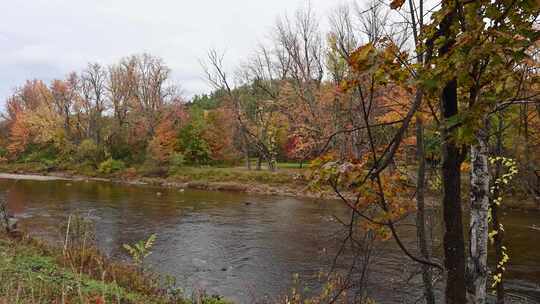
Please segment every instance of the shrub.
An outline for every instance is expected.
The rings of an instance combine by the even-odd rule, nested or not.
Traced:
[[[172,154],[169,161],[171,166],[176,167],[183,167],[185,164],[185,157],[183,153],[179,152],[176,152]]]
[[[151,250],[155,242],[156,238],[156,234],[152,234],[147,240],[141,240],[133,244],[123,244],[123,248],[129,253],[135,264],[141,273],[143,273],[145,266],[144,262],[146,258],[153,252]]]
[[[58,153],[57,149],[52,145],[30,145],[25,152],[19,160],[24,163],[33,162],[39,162],[43,163],[45,160],[50,161],[55,160]]]
[[[142,165],[139,169],[139,173],[144,176],[149,177],[165,177],[167,174],[167,169],[163,166],[162,166],[156,161],[151,159],[147,159]]]
[[[136,168],[132,167],[130,167],[128,168],[122,172],[122,177],[128,179],[132,179],[136,177],[137,177],[137,172]]]
[[[30,145],[26,152],[19,157],[18,162],[23,163],[34,163],[37,165],[39,164],[41,168],[39,171],[49,171],[56,169],[58,165],[59,161],[57,157],[59,155],[59,151],[52,145]],[[39,172],[35,170],[31,170],[37,172]]]
[[[185,158],[183,153],[179,152],[174,152],[171,156],[169,160],[169,167],[170,165],[169,171],[174,174],[174,173],[178,172],[181,168],[185,166],[186,163]]]
[[[100,152],[98,145],[91,139],[85,139],[79,144],[76,155],[76,159],[79,161],[84,162],[88,162],[95,165],[98,161],[99,160]]]
[[[125,169],[125,165],[123,161],[110,158],[99,164],[99,166],[98,171],[103,174],[110,174]]]
[[[127,130],[118,130],[112,133],[107,141],[106,146],[106,154],[115,159],[122,160],[128,163],[133,162],[135,154],[139,153],[141,148],[144,152],[145,147],[140,147],[140,143],[129,143],[127,140],[129,136]]]
[[[6,163],[7,161],[7,149],[4,149],[6,148],[0,146],[0,163]]]
[[[88,162],[82,162],[84,163],[80,163],[73,166],[72,170],[73,170],[78,173],[85,176],[94,177],[97,175],[96,167],[97,166],[93,164],[89,164]]]

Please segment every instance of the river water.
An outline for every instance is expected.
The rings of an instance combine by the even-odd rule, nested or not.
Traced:
[[[79,212],[95,221],[98,244],[106,254],[119,259],[127,259],[121,245],[144,239],[153,233],[157,233],[157,240],[148,261],[152,268],[159,273],[174,276],[187,293],[194,289],[203,289],[212,294],[220,294],[239,303],[254,303],[255,299],[276,298],[286,293],[291,286],[293,275],[297,274],[307,292],[318,287],[317,273],[328,270],[340,239],[343,237],[343,227],[336,218],[346,219],[348,212],[339,202],[319,200],[234,193],[155,188],[148,186],[135,186],[98,182],[55,180],[17,180],[0,178],[0,193],[6,194],[10,211],[20,218],[23,228],[37,236],[52,238],[60,234],[57,227],[72,213]],[[521,299],[521,303],[540,303],[540,217],[538,213],[508,212],[504,219],[510,258],[507,274],[509,292]],[[369,291],[370,296],[382,303],[413,303],[420,295],[404,282],[408,275],[404,273],[405,258],[391,241],[377,245],[377,254],[374,258]],[[414,230],[405,225],[399,230],[407,246],[415,248]]]

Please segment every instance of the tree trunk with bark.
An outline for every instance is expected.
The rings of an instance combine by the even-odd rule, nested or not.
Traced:
[[[417,156],[418,164],[416,193],[417,211],[416,219],[417,233],[417,242],[418,248],[423,258],[428,261],[430,260],[430,252],[428,248],[428,243],[426,230],[425,209],[425,201],[424,197],[425,187],[425,156],[423,136],[423,124],[422,119],[419,114],[416,118],[416,124]],[[432,275],[430,266],[422,263],[422,276],[424,288],[424,296],[427,304],[435,304],[435,299],[432,280]],[[416,98],[422,98],[418,91]]]
[[[487,257],[489,228],[488,217],[490,205],[489,193],[490,185],[489,162],[489,119],[485,117],[483,127],[476,132],[475,137],[475,142],[471,146],[471,161],[470,202],[471,206],[470,215],[470,232],[468,270],[467,275],[469,303],[477,304],[486,304],[487,296],[486,290],[488,275]]]
[[[462,304],[466,303],[465,275],[465,261],[464,242],[461,201],[461,174],[460,169],[462,161],[462,155],[459,147],[451,137],[450,132],[444,124],[441,131],[442,143],[442,185],[443,195],[442,199],[444,224],[444,262],[446,270],[446,285],[445,294],[446,304]],[[446,83],[441,96],[441,106],[443,122],[458,114],[457,89],[457,80],[454,79]]]
[[[275,159],[271,156],[268,156],[267,161],[269,171],[274,172],[276,171],[276,163]]]

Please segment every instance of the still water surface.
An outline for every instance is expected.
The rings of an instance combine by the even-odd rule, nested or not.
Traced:
[[[253,303],[254,299],[275,298],[286,293],[291,284],[294,274],[299,274],[300,279],[311,291],[318,286],[317,273],[326,270],[335,253],[336,245],[343,236],[342,227],[334,217],[346,218],[348,212],[339,202],[233,193],[154,188],[147,186],[132,186],[98,182],[77,182],[58,180],[43,181],[0,179],[0,193],[7,193],[9,209],[22,221],[23,227],[35,235],[50,238],[60,235],[56,227],[72,213],[81,211],[95,221],[98,244],[106,254],[121,259],[127,258],[121,247],[125,243],[130,243],[146,238],[153,233],[159,235],[148,263],[158,272],[174,276],[188,294],[193,288],[204,289],[209,293],[223,295],[240,303]],[[522,303],[540,303],[540,231],[533,228],[540,227],[540,213],[510,212],[505,215],[505,226],[510,238],[508,242],[511,257],[508,274],[510,292],[526,300]],[[403,292],[412,288],[402,285],[407,276],[404,269],[403,257],[392,243],[377,245],[371,280],[370,296],[384,303],[414,302],[418,294]],[[401,233],[408,246],[415,247],[414,230],[402,227]]]

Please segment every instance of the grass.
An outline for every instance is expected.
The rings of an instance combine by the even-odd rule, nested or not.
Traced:
[[[0,304],[36,304],[63,303],[94,304],[204,304],[233,304],[217,296],[207,296],[203,293],[194,299],[184,298],[181,293],[171,287],[160,288],[156,284],[161,279],[151,273],[143,274],[134,267],[126,264],[112,262],[99,254],[92,246],[80,248],[81,243],[73,243],[69,246],[63,247],[52,246],[38,240],[27,237],[20,239],[14,239],[0,232]],[[334,296],[337,281],[329,281],[328,286],[321,295],[310,298],[305,298],[297,292],[300,287],[293,287],[288,295],[277,300],[264,301],[259,303],[317,304],[325,303]],[[337,298],[337,303],[347,303],[345,294]]]
[[[27,173],[44,173],[48,171],[48,166],[40,162],[18,162],[10,163],[4,162],[6,163],[0,163],[0,171],[7,173],[16,173],[20,172]]]
[[[255,170],[255,165],[252,166],[253,170],[248,170],[244,167],[190,166],[181,167],[174,170],[166,168],[147,168],[143,165],[126,169],[114,174],[105,174],[101,173],[96,169],[84,164],[69,166],[51,167],[39,162],[28,162],[26,163],[14,162],[0,164],[0,172],[13,173],[23,173],[46,174],[49,172],[56,171],[64,172],[75,175],[80,175],[92,177],[111,177],[118,176],[141,177],[148,176],[171,177],[176,180],[181,181],[232,182],[273,184],[274,185],[298,183],[305,179],[307,163],[301,169],[299,163],[277,162],[277,171],[271,172],[264,167],[260,170]],[[154,171],[160,171],[160,174],[153,174]]]
[[[43,250],[29,243],[17,244],[3,239],[0,245],[0,291],[6,303],[52,303],[56,300],[84,303],[100,299],[109,302],[116,298],[118,302],[124,301],[131,302],[145,302],[152,303],[144,295],[129,291],[115,283],[96,280],[84,274],[78,274],[57,264],[55,258]]]
[[[227,168],[203,167],[184,167],[179,169],[170,176],[173,178],[182,181],[196,181],[219,182],[230,182],[253,183],[273,184],[276,185],[295,183],[303,179],[303,173],[291,170],[278,170],[275,172],[271,172],[267,170],[248,170],[244,168],[233,167]]]
[[[207,296],[204,292],[194,296],[190,299],[184,297],[179,289],[174,285],[174,281],[166,280],[148,271],[132,265],[113,261],[100,254],[95,245],[92,223],[75,215],[62,229],[66,229],[66,236],[61,246],[55,246],[27,236],[15,238],[0,231],[0,304],[39,304],[43,303],[116,304],[233,304],[217,296]],[[304,297],[296,291],[300,288],[295,286],[291,288],[290,293],[276,300],[266,300],[257,303],[277,304],[281,303],[296,304],[314,303],[313,304],[327,303],[329,299],[334,297],[339,281],[329,281],[321,294],[312,298]],[[347,295],[342,294],[336,303],[347,303]]]
[[[301,166],[301,162],[297,162],[277,161],[276,165],[278,169],[303,169],[308,167],[309,165],[309,161],[304,161]],[[257,163],[257,159],[256,158],[252,158],[251,157],[250,162],[252,168],[256,168]],[[267,167],[267,163],[263,161],[261,164],[261,167],[266,169]]]
[[[143,274],[131,265],[113,262],[104,257],[92,246],[82,248],[77,245],[64,248],[53,247],[42,242],[27,237],[20,240],[13,239],[4,234],[0,234],[0,304],[35,303],[90,303],[94,304],[114,303],[185,304],[197,303],[206,304],[225,304],[229,303],[217,297],[209,297],[203,296],[195,301],[183,298],[177,290],[159,287],[160,278],[152,274]]]
[[[309,162],[305,162],[301,164],[302,163],[296,162],[279,162],[278,161],[277,166],[279,169],[301,169],[308,168],[309,166]]]
[[[78,271],[64,265],[67,260],[60,256],[58,252],[34,240],[17,241],[4,237],[0,241],[0,302],[7,303],[53,303],[57,302],[80,303],[98,303],[102,302],[113,303],[165,303],[139,291],[120,286],[117,282],[95,277],[86,273]]]

